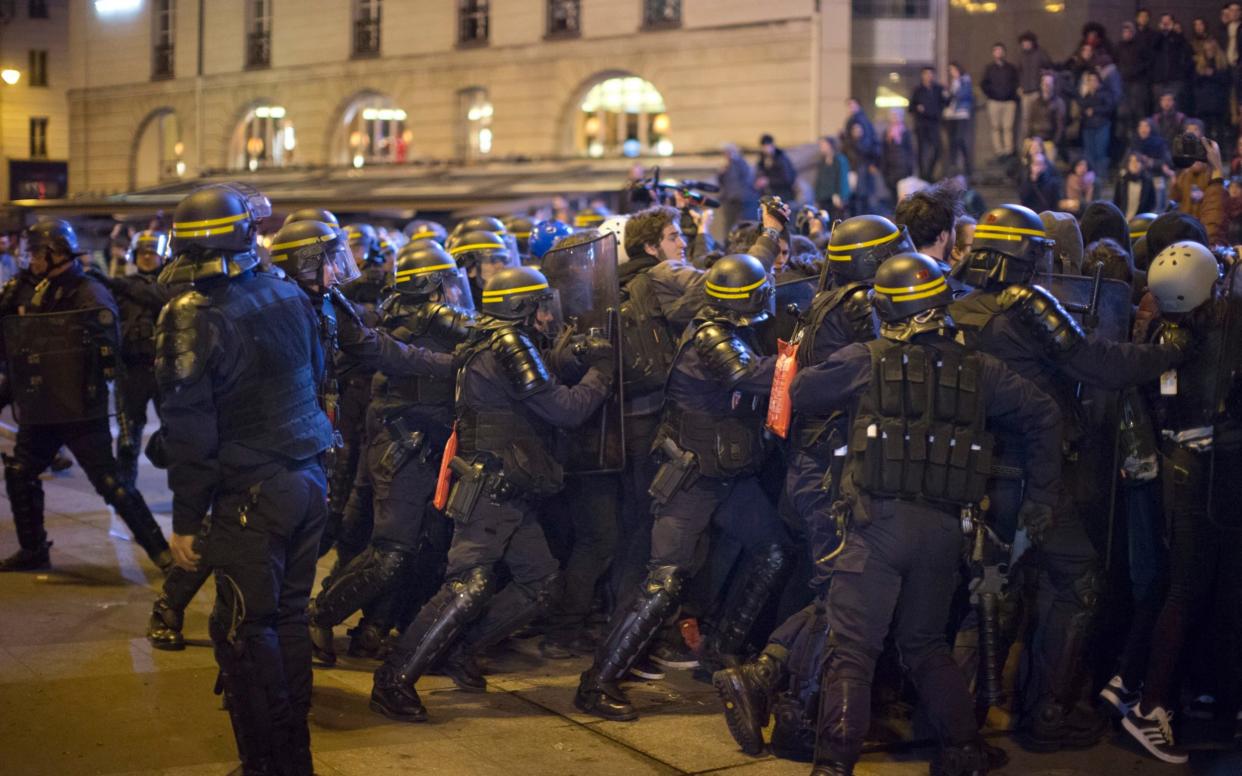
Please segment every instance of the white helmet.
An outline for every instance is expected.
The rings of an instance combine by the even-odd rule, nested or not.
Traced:
[[[626,222],[629,215],[612,215],[605,219],[597,228],[601,234],[611,234],[615,236],[617,243],[617,265],[625,264],[629,259],[624,240]]]
[[[1219,265],[1214,256],[1207,248],[1197,242],[1181,241],[1167,247],[1159,253],[1149,268],[1147,280],[1149,289],[1158,302],[1162,313],[1184,313],[1195,309],[1211,297],[1214,285],[1220,278]]]

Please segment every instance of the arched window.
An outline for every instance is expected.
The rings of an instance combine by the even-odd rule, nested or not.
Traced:
[[[385,164],[400,163],[407,160],[412,134],[406,127],[407,112],[396,105],[391,98],[378,94],[368,94],[353,99],[343,111],[334,146],[333,161],[337,164],[348,164],[359,168],[368,164]]]
[[[184,175],[187,168],[183,160],[184,146],[180,138],[179,122],[175,113],[170,109],[160,109],[147,117],[141,126],[134,150],[131,172],[133,188],[143,188],[156,185],[163,181]]]
[[[670,155],[674,152],[670,134],[670,122],[662,95],[649,81],[633,76],[609,77],[595,84],[586,92],[576,113],[575,138],[578,152],[594,157],[611,156]]]
[[[463,158],[476,159],[488,156],[491,152],[493,139],[492,128],[493,107],[486,89],[479,87],[472,87],[459,91],[459,118],[458,155]]]
[[[297,141],[294,127],[282,105],[260,104],[249,110],[235,129],[230,150],[231,166],[235,169],[244,169],[252,171],[262,168],[280,167],[295,163]]]

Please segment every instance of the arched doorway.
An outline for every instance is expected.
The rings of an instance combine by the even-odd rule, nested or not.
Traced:
[[[407,160],[412,134],[406,127],[407,112],[396,105],[393,99],[383,94],[368,92],[354,97],[342,109],[334,136],[330,157],[333,164],[361,167],[365,165],[402,163]]]
[[[294,126],[283,106],[262,101],[248,109],[236,126],[230,145],[229,161],[232,169],[255,171],[262,168],[281,167],[295,163],[297,142]]]
[[[131,188],[146,188],[157,185],[166,180],[184,175],[187,168],[183,160],[184,146],[181,140],[179,123],[176,113],[170,108],[160,108],[151,113],[140,122],[132,155],[130,175]]]
[[[575,152],[592,157],[658,155],[667,156],[672,154],[671,124],[663,96],[653,84],[637,76],[610,74],[587,86],[577,106],[570,111],[571,128]]]

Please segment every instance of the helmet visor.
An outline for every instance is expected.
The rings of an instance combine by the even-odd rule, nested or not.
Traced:
[[[536,330],[549,337],[556,337],[564,327],[564,318],[558,291],[550,288],[539,298],[533,322]]]
[[[337,240],[333,247],[326,248],[323,253],[323,264],[325,288],[346,285],[360,276],[360,271],[349,249],[341,240]]]

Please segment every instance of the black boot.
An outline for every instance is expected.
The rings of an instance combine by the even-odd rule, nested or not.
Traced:
[[[783,655],[772,653],[777,651],[770,647],[754,661],[716,672],[711,679],[721,699],[728,728],[744,753],[758,756],[764,748],[763,729],[767,724],[770,716],[772,695],[784,675]]]
[[[50,568],[50,556],[49,549],[53,542],[45,541],[42,546],[34,549],[29,549],[22,547],[12,555],[0,561],[0,572],[14,572],[44,570]]]
[[[614,615],[609,634],[599,645],[593,666],[581,675],[574,703],[580,711],[616,721],[629,721],[637,718],[636,712],[617,683],[629,668],[634,659],[644,651],[664,619],[672,613],[680,594],[681,580],[677,567],[663,566],[650,570],[640,592],[625,609]]]
[[[391,718],[416,720],[417,713],[411,709],[422,707],[414,687],[418,678],[453,645],[472,621],[479,617],[490,595],[490,570],[477,566],[458,578],[446,582],[439,592],[420,611],[403,636],[398,648],[388,655],[384,663],[375,673],[371,704],[372,709]]]
[[[364,616],[357,626],[346,632],[350,639],[347,649],[347,655],[351,657],[376,659],[380,654],[381,649],[390,629],[388,625],[379,623],[368,619]]]
[[[308,609],[307,621],[313,660],[321,665],[328,667],[336,666],[337,656],[334,646],[334,635],[332,627],[319,624],[320,620],[317,608],[317,601],[312,601]]]
[[[772,545],[752,555],[748,560],[746,568],[731,588],[722,608],[724,613],[717,624],[708,632],[700,656],[700,664],[695,673],[696,678],[705,681],[710,680],[714,672],[739,664],[738,656],[745,651],[746,640],[752,627],[780,582],[788,562],[788,555],[783,546]]]
[[[814,763],[811,776],[852,776],[854,771],[852,766],[833,761],[820,761]]]
[[[999,748],[986,745],[981,740],[964,744],[942,746],[930,764],[929,776],[982,776],[990,770],[1003,767],[1008,761],[1008,756]]]
[[[50,565],[49,543],[44,527],[44,495],[38,472],[34,472],[21,460],[11,456],[3,455],[6,487],[20,548],[17,552],[0,562],[0,572],[15,572],[48,569]]]
[[[1045,753],[1068,749],[1079,750],[1093,748],[1109,730],[1108,721],[1093,709],[1080,705],[1067,708],[1051,696],[1045,696],[1036,705],[1030,716],[1025,728],[1018,736],[1019,744],[1031,751]]]
[[[482,692],[486,690],[486,680],[477,661],[477,656],[522,628],[548,609],[558,589],[558,575],[554,574],[532,583],[510,582],[489,602],[481,617],[466,630],[459,642],[443,661],[441,667],[460,689],[469,692]]]
[[[169,651],[179,651],[185,649],[185,643],[182,631],[184,616],[184,611],[170,606],[167,596],[162,594],[155,602],[149,621],[146,636],[153,648]]]

